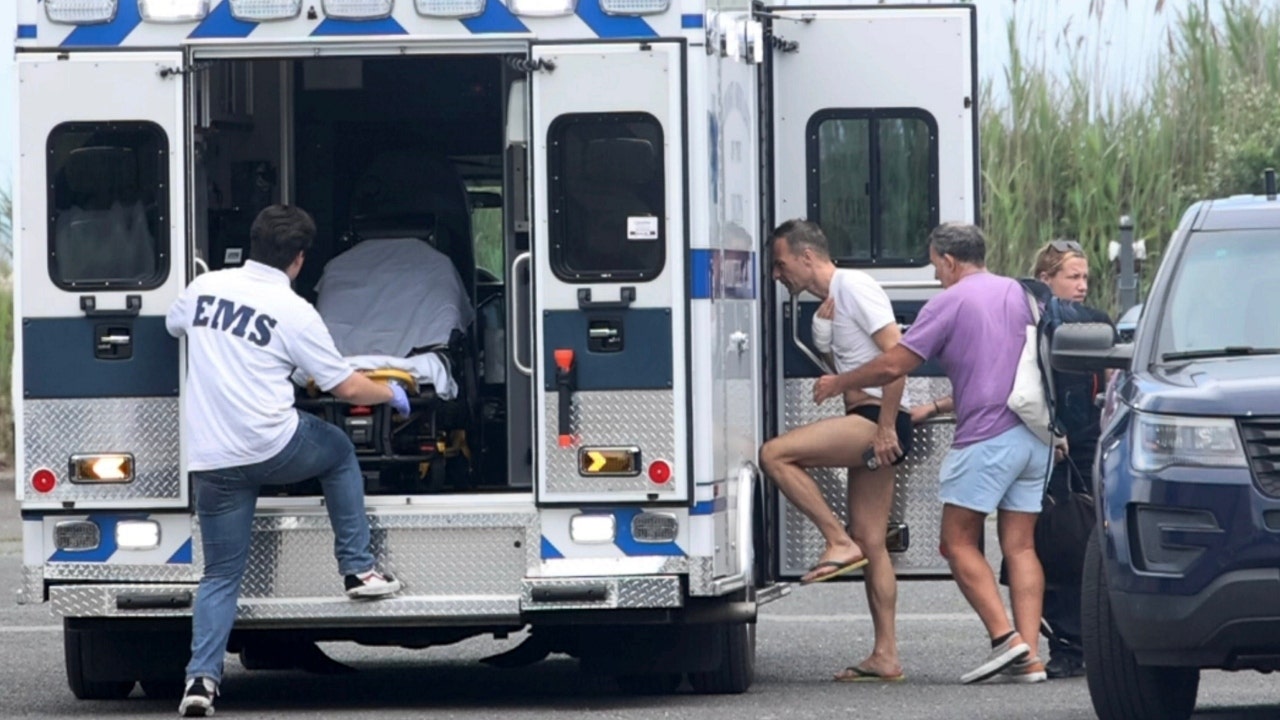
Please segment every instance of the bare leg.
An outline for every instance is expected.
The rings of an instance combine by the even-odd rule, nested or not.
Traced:
[[[827,545],[820,561],[855,561],[864,557],[862,549],[851,538],[823,497],[817,485],[804,467],[862,467],[861,454],[871,443],[875,430],[875,424],[857,415],[826,419],[798,428],[765,443],[760,454],[761,467],[790,501],[816,525]],[[829,573],[829,568],[805,576],[806,580]]]
[[[942,528],[942,541],[953,576],[963,595],[978,614],[991,638],[997,638],[1010,632],[1012,628],[1001,599],[995,577],[980,548],[985,514],[950,504],[946,504],[943,509]]]
[[[896,639],[896,611],[897,589],[896,576],[886,544],[887,526],[892,507],[895,473],[893,467],[884,467],[872,472],[863,468],[851,468],[848,489],[849,516],[853,539],[862,549],[869,561],[864,572],[864,583],[873,624],[874,642],[872,653],[857,666],[889,677],[902,674]]]
[[[1044,586],[1043,570],[1034,547],[1034,530],[1038,514],[1000,510],[998,514],[998,531],[1001,548],[1007,567],[1011,602],[1015,625],[1019,634],[1031,649],[1033,657],[1039,655],[1037,650],[1043,604]]]

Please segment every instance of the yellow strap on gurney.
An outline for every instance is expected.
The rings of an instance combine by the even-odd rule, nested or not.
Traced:
[[[379,369],[363,371],[368,378],[372,380],[385,382],[396,381],[402,384],[409,393],[417,395],[418,391],[418,387],[415,379],[411,373],[401,370],[393,368],[381,368]]]

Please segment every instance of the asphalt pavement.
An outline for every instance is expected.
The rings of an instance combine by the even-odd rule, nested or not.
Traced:
[[[790,596],[763,608],[758,628],[756,681],[748,693],[736,696],[700,696],[685,687],[675,695],[659,697],[627,696],[609,679],[582,675],[575,661],[560,655],[522,669],[498,670],[477,663],[480,658],[513,646],[522,639],[475,638],[452,646],[415,650],[364,647],[339,642],[323,646],[333,657],[359,670],[351,675],[317,676],[295,671],[247,671],[229,657],[217,718],[301,718],[314,716],[352,718],[540,718],[554,713],[557,720],[720,720],[849,717],[901,720],[939,720],[953,718],[1068,720],[1093,717],[1085,681],[1079,678],[1025,686],[993,681],[975,686],[960,686],[958,676],[986,654],[982,627],[950,581],[912,581],[900,583],[899,639],[907,681],[894,684],[841,684],[830,681],[833,672],[860,659],[870,646],[870,623],[860,583],[827,584],[796,589]],[[60,622],[43,606],[17,606],[7,592],[0,601],[0,718],[173,717],[176,702],[143,698],[139,689],[125,701],[76,701],[67,688],[64,674]],[[1197,719],[1260,720],[1280,717],[1280,693],[1272,676],[1214,671],[1203,675]],[[11,491],[0,492],[0,577],[15,587],[21,564],[19,523]]]

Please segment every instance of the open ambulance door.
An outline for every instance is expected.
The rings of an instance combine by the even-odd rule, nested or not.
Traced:
[[[16,338],[15,369],[18,489],[24,509],[79,510],[97,508],[184,508],[188,501],[180,463],[179,344],[165,330],[165,313],[186,282],[184,150],[184,58],[178,51],[122,54],[107,53],[19,54],[19,177],[23,180],[15,199]],[[175,552],[185,538],[161,538],[156,553]]]
[[[531,72],[533,213],[531,272],[532,278],[535,500],[541,505],[579,506],[604,503],[689,504],[693,484],[690,470],[687,331],[684,96],[681,78],[685,59],[684,43],[672,41],[534,44]],[[544,533],[553,545],[574,546],[563,527],[544,518]],[[616,511],[617,545],[624,548],[631,531],[625,511]]]
[[[838,265],[868,271],[887,288],[901,326],[908,327],[922,303],[939,290],[928,258],[927,235],[941,221],[976,221],[978,204],[975,12],[973,6],[901,6],[858,7],[769,7],[768,31],[772,36],[762,94],[772,126],[772,172],[765,177],[772,190],[772,226],[792,218],[806,218],[822,225]],[[912,456],[898,469],[888,542],[899,575],[936,576],[949,572],[939,550],[938,471],[954,429],[949,420],[918,426]],[[811,318],[819,303],[814,296],[791,298],[782,284],[769,282],[765,298],[771,306],[771,376],[774,393],[771,432],[779,433],[844,411],[838,399],[816,406],[811,399],[814,380],[825,371],[811,347]],[[777,567],[782,578],[800,577],[816,560],[825,546],[819,533],[799,511],[781,499]],[[950,394],[950,384],[936,367],[926,365],[907,381],[913,404]],[[826,469],[813,471],[827,501],[845,518],[845,470]]]

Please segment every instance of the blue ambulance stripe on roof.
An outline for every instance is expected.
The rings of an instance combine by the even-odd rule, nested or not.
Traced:
[[[258,23],[245,21],[234,18],[231,13],[231,2],[223,2],[216,7],[212,11],[188,37],[193,38],[245,38],[256,29]]]
[[[37,25],[17,25],[17,33],[16,37],[19,39],[35,39],[37,36]]]
[[[192,541],[189,537],[171,556],[167,561],[168,564],[188,564],[192,563],[193,556],[192,549]]]
[[[368,21],[357,21],[326,19],[312,32],[311,36],[348,36],[371,35],[408,35],[407,31],[393,17],[380,20]]]
[[[63,40],[62,46],[87,47],[118,47],[125,39],[142,21],[136,0],[120,0],[116,16],[112,22],[103,24],[79,26]]]
[[[576,15],[583,20],[598,37],[605,38],[657,37],[657,32],[642,19],[638,17],[623,17],[611,16],[604,13],[599,4],[599,0],[579,0]]]
[[[472,33],[528,33],[528,29],[521,21],[512,14],[505,4],[496,0],[487,0],[484,11],[480,16],[460,20],[466,29]]]

